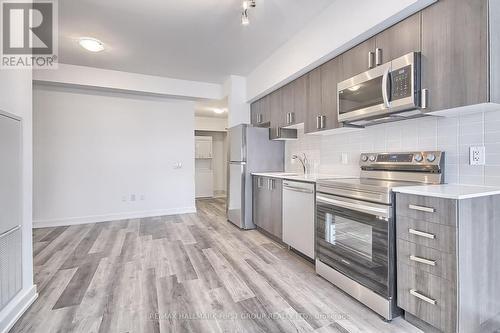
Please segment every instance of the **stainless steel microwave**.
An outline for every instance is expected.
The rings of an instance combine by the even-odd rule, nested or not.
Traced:
[[[418,109],[420,105],[420,53],[412,52],[390,62],[386,63],[339,83],[337,87],[338,99],[338,116],[339,122],[361,125],[367,124],[370,120],[389,118],[395,114]],[[421,114],[419,110],[413,114]]]

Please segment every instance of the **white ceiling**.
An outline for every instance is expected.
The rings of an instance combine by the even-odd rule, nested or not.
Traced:
[[[245,27],[240,24],[241,0],[150,0],[146,1],[128,0],[59,0],[59,62],[64,63],[191,80],[221,83],[229,74],[246,75],[330,4],[335,0],[257,0],[257,8],[249,10],[251,25]],[[88,36],[98,38],[106,44],[106,50],[96,54],[85,51],[78,46],[77,37]]]

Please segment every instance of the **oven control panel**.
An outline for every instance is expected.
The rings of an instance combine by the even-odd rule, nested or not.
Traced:
[[[376,165],[385,166],[392,165],[395,169],[399,165],[441,165],[444,158],[444,152],[438,151],[421,151],[417,152],[389,153],[362,153],[360,159],[360,167],[378,166]]]

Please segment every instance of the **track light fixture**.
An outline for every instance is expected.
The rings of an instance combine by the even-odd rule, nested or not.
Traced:
[[[249,19],[248,10],[256,7],[256,1],[254,0],[244,0],[242,4],[243,12],[242,10],[241,19],[241,24],[243,25],[247,25],[250,23]]]

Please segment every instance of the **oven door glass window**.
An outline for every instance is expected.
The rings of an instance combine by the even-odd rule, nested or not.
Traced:
[[[384,103],[382,92],[382,75],[377,77],[353,86],[340,91],[338,95],[339,101],[339,113],[344,114],[353,111],[364,109],[372,106],[379,105]]]
[[[387,260],[390,256],[389,252],[393,250],[390,245],[388,230],[390,221],[368,214],[317,202],[317,211],[316,242],[318,259],[368,288],[388,298],[390,291],[388,287],[389,264]]]

